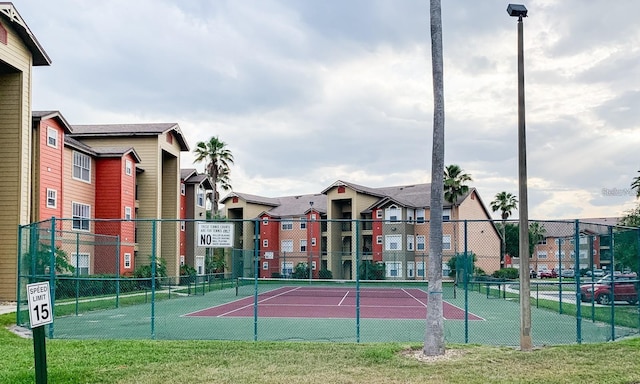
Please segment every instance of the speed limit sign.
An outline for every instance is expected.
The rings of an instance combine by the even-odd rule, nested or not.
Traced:
[[[26,286],[27,290],[30,322],[31,328],[33,328],[52,323],[53,320],[51,304],[50,285],[48,281],[47,282],[33,283]]]

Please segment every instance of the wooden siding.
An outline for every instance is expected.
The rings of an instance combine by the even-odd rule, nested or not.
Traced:
[[[30,222],[31,188],[30,182],[31,174],[30,162],[31,158],[31,77],[32,58],[29,51],[9,23],[1,22],[7,33],[7,45],[0,44],[0,65],[4,71],[0,76],[0,130],[3,135],[3,157],[0,163],[0,245],[0,300],[16,300],[17,257],[18,241],[18,225]],[[4,62],[14,68],[13,72]]]
[[[56,120],[50,119],[40,122],[37,131],[33,133],[37,138],[37,143],[33,148],[37,152],[34,157],[34,165],[35,175],[33,179],[34,188],[37,192],[37,196],[33,203],[33,207],[37,210],[36,221],[49,219],[52,217],[62,218],[64,188],[63,190],[63,160],[64,138],[64,130]],[[58,144],[56,148],[47,145],[48,139],[48,127],[55,129],[58,134]],[[57,200],[55,208],[47,208],[47,189],[52,189],[57,191]]]

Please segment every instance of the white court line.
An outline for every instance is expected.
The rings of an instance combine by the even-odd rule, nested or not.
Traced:
[[[295,288],[288,290],[276,295],[268,297],[264,299],[258,301],[258,304],[286,294],[297,290],[301,288],[302,287],[295,287]],[[223,313],[215,317],[223,317],[227,315],[244,309],[250,307],[254,306],[255,303],[255,299],[251,304],[247,305],[241,307],[228,312]]]
[[[424,306],[426,309],[427,305],[421,301],[413,295],[407,291],[403,288],[402,291],[404,292],[412,298],[417,301],[423,306]]]
[[[343,302],[344,302],[349,294],[349,291],[347,291],[341,300],[338,304],[338,306],[341,306]]]

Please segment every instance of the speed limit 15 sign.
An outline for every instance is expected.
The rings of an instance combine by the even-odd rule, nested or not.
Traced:
[[[30,324],[32,328],[52,323],[53,321],[51,303],[50,286],[48,281],[46,282],[34,283],[26,285],[28,300]]]

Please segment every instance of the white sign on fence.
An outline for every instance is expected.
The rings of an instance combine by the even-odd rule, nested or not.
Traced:
[[[29,315],[31,328],[33,328],[52,323],[53,320],[51,304],[50,285],[48,281],[46,282],[34,283],[26,285],[28,299]]]
[[[219,248],[233,247],[234,243],[234,223],[217,223],[199,222],[197,235],[198,237],[198,246],[202,247]]]

